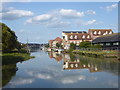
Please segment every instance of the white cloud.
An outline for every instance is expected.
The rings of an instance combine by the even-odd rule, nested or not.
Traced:
[[[32,18],[27,20],[26,23],[38,23],[45,22],[53,18],[52,17],[52,16],[48,14],[44,14],[42,15],[36,16]]]
[[[84,16],[84,12],[79,12],[75,10],[69,9],[61,9],[59,12],[61,16],[68,18],[76,18],[83,17]]]
[[[81,20],[77,22],[77,25],[79,26],[82,25],[80,26],[85,26],[98,24],[100,23],[98,22],[94,19],[93,20],[85,21]]]
[[[91,15],[95,15],[96,13],[96,12],[92,10],[88,10],[87,9],[86,14]]]
[[[23,17],[32,16],[34,13],[30,11],[24,10],[19,10],[12,7],[8,7],[10,8],[3,8],[2,12],[0,12],[0,19],[9,20],[13,20],[18,19]]]
[[[96,23],[96,22],[95,18],[94,20],[90,20],[85,23],[85,25],[91,25]]]
[[[56,28],[64,28],[69,26],[70,24],[70,22],[66,21],[62,21],[61,19],[57,18],[54,17],[51,21],[46,23],[47,27]]]
[[[13,80],[10,81],[9,84],[12,88],[13,87],[20,85],[24,85],[33,83],[35,80],[32,78],[20,77],[14,77]]]
[[[52,79],[52,75],[47,74],[47,73],[35,71],[31,71],[27,73],[31,76],[34,76],[35,78],[44,79]]]
[[[87,78],[85,76],[81,75],[76,75],[74,76],[62,77],[63,78],[59,81],[63,84],[72,84],[82,80],[85,80]]]
[[[117,8],[118,4],[112,4],[111,6],[101,7],[99,7],[107,11],[111,11],[116,8]]]
[[[41,70],[32,70],[28,71],[27,69],[27,74],[31,76],[33,78],[38,79],[51,80],[51,81],[63,84],[72,84],[78,82],[82,80],[86,80],[86,76],[82,75],[79,75],[79,73],[72,74],[68,74],[64,75],[63,73],[57,72],[61,69],[59,68],[54,68],[50,67],[52,68],[47,69],[49,68]]]
[[[64,28],[68,26],[70,23],[71,22],[63,21],[62,21],[60,17],[56,15],[52,14],[41,14],[43,15],[36,16],[27,20],[25,23],[26,24],[31,24],[29,23],[33,24],[31,23],[37,24],[41,24],[47,27],[54,28],[60,28],[64,27]]]
[[[39,15],[31,18],[27,20],[26,21],[24,24],[40,24],[46,27],[55,28],[67,28],[69,26],[73,23],[75,24],[76,20],[80,20],[84,15],[85,17],[85,13],[87,15],[92,15],[96,14],[96,12],[92,10],[88,10],[85,12],[80,12],[76,10],[70,9],[58,9],[60,10],[56,10],[49,12],[51,13],[43,14]],[[83,22],[82,21],[83,25],[90,25],[96,22],[95,20],[91,20],[93,21]]]

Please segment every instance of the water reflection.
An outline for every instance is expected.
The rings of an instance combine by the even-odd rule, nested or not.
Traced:
[[[16,72],[18,69],[16,66],[16,64],[12,64],[8,65],[3,65],[2,68],[2,86],[6,85],[11,79],[14,75],[15,77]]]
[[[118,75],[119,66],[120,62],[116,60],[108,58],[109,59],[97,58],[89,57],[85,56],[81,56],[76,54],[59,54],[56,52],[49,52],[49,57],[52,58],[57,59],[55,60],[59,61],[63,59],[63,70],[67,70],[78,69],[89,69],[90,72],[99,72],[104,71],[112,73]]]
[[[52,52],[48,52],[50,58],[53,58],[57,61],[61,61],[62,59],[62,54],[57,52],[51,51]]]
[[[11,79],[9,79],[4,87],[5,88],[26,88],[24,87],[33,88],[106,88],[104,87],[111,88],[118,87],[118,66],[119,62],[114,60],[106,59],[105,60],[103,59],[95,58],[83,56],[70,54],[62,54],[54,52],[48,52],[48,54],[45,52],[40,51],[38,52],[33,52],[32,55],[37,57],[22,63],[18,63],[17,66],[19,69],[17,72],[15,71],[8,77]],[[6,71],[5,75],[6,74],[7,74],[12,71]],[[16,71],[16,66],[14,66],[14,71],[15,69]],[[59,62],[59,63],[56,62],[60,61]],[[5,76],[4,79],[5,81]]]

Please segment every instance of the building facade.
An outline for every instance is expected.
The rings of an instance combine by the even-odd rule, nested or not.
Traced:
[[[52,47],[56,47],[57,42],[58,44],[62,44],[62,39],[59,37],[57,37],[57,38],[53,40],[49,40],[49,46]]]
[[[120,50],[120,33],[114,33],[114,34],[103,36],[97,38],[92,41],[93,44],[99,44],[103,46],[103,48],[102,46],[103,50]]]
[[[69,49],[70,47],[70,43],[73,43],[77,45],[78,47],[80,43],[84,41],[87,41],[92,42],[92,40],[96,39],[98,37],[105,35],[109,35],[113,34],[113,31],[110,29],[90,29],[89,28],[88,33],[85,31],[63,31],[62,33],[62,37],[63,41],[62,39],[64,49]]]
[[[64,49],[69,49],[71,43],[73,43],[77,45],[78,47],[80,43],[84,41],[90,41],[91,43],[91,38],[90,34],[84,31],[63,31],[62,33],[63,41],[63,45]]]
[[[105,35],[113,34],[113,31],[110,29],[89,29],[88,32],[91,36],[92,40],[93,40],[98,37]]]

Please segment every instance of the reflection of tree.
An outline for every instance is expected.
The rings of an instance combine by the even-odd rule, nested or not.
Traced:
[[[91,68],[96,68],[101,71],[106,71],[117,75],[118,73],[119,68],[118,70],[119,67],[118,66],[120,63],[119,61],[115,61],[114,59],[106,59],[100,58],[102,59],[98,58],[86,57],[80,56],[79,58],[81,63],[87,66],[90,65]]]
[[[2,56],[2,65],[4,65],[15,64],[20,61],[21,63],[23,61],[23,57],[19,56],[15,56],[11,55],[7,54],[9,55]]]
[[[75,61],[76,59],[76,58],[72,53],[68,54],[70,55],[70,59],[71,61]]]
[[[11,79],[16,73],[17,68],[16,65],[17,64],[12,64],[8,65],[3,65],[2,68],[2,86],[5,86]]]
[[[115,61],[114,59],[109,60],[111,59],[96,58],[83,56],[73,54],[69,54],[69,57],[71,58],[63,58],[64,60],[64,67],[68,67],[63,69],[85,69],[83,68],[89,69],[90,72],[93,72],[106,71],[117,75],[119,71],[118,72],[119,68],[118,66],[120,63],[119,61]],[[68,66],[65,66],[66,65]],[[76,65],[78,66],[75,66]]]

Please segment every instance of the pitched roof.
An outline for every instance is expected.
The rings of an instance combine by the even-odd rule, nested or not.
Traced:
[[[95,30],[100,31],[112,31],[112,29],[89,29],[89,30],[93,31],[97,31]]]
[[[59,37],[58,36],[55,40],[54,38],[54,41],[58,41],[58,43],[61,43],[62,41],[63,40]]]
[[[61,37],[57,37],[55,40],[59,41],[63,39],[59,38]]]
[[[92,43],[96,43],[105,42],[114,42],[119,41],[120,43],[120,33],[113,33],[115,34],[100,36],[102,37],[98,37],[92,41]]]
[[[110,29],[89,29],[88,33],[91,33],[95,36],[99,36],[108,34],[112,34],[114,32]]]
[[[69,34],[68,36],[68,40],[84,40],[82,39],[87,40],[91,40],[91,35],[87,33],[81,33],[77,34],[73,33],[74,34]],[[69,38],[72,36],[74,38]],[[75,38],[76,35],[77,38]]]
[[[55,40],[49,40],[50,43],[54,41]]]
[[[85,31],[63,31],[63,33],[88,33]]]

